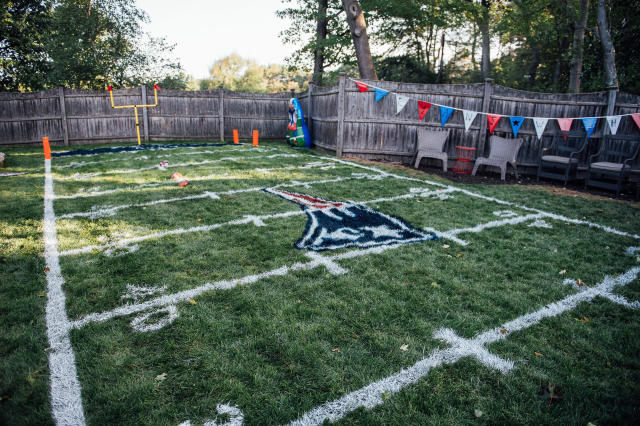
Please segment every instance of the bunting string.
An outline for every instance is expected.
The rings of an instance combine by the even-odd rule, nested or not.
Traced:
[[[477,114],[486,116],[490,133],[492,134],[501,118],[505,117],[509,119],[514,137],[516,137],[524,121],[529,118],[533,121],[537,136],[540,139],[549,120],[556,120],[562,132],[568,133],[574,120],[580,120],[583,125],[589,139],[599,119],[605,119],[612,134],[615,135],[622,117],[630,116],[640,129],[640,113],[631,113],[606,116],[572,117],[561,117],[557,118],[522,116],[513,116],[475,111],[443,105],[418,99],[393,92],[350,78],[358,88],[361,93],[374,88],[376,104],[391,92],[396,97],[396,114],[400,113],[405,107],[409,100],[416,100],[418,104],[418,110],[419,120],[423,120],[432,105],[439,106],[441,126],[444,127],[452,114],[456,110],[463,112],[465,131],[468,131]]]

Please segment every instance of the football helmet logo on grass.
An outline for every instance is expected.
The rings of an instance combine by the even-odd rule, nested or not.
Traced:
[[[348,247],[354,247],[367,248],[386,245],[411,243],[437,239],[436,235],[423,232],[414,228],[401,219],[387,215],[360,204],[345,202],[330,201],[307,195],[282,190],[266,189],[265,191],[279,196],[300,205],[307,215],[307,223],[302,237],[295,244],[295,248],[318,251],[342,249]]]

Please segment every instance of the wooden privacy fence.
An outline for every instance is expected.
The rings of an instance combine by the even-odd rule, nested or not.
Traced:
[[[478,84],[415,84],[379,81],[358,80],[369,85],[412,98],[400,113],[396,115],[396,101],[391,93],[376,104],[373,89],[362,94],[353,82],[342,75],[337,86],[329,88],[311,86],[308,93],[304,95],[307,117],[311,117],[312,137],[315,145],[334,152],[339,156],[343,155],[382,160],[399,161],[409,165],[416,151],[417,127],[441,128],[440,113],[438,106],[432,106],[423,121],[419,121],[416,99],[452,107],[474,111],[512,116],[543,117],[555,118],[599,116],[640,112],[640,96],[612,91],[580,94],[552,94],[521,91],[493,84],[491,80]],[[456,161],[455,145],[477,148],[477,155],[486,155],[488,139],[487,118],[479,113],[469,129],[465,132],[463,113],[455,110],[445,125],[451,131],[447,148],[450,161]],[[532,120],[526,120],[517,135],[525,140],[519,154],[518,163],[524,167],[537,166],[540,146]],[[493,134],[505,137],[514,137],[508,118],[502,118]],[[621,121],[618,133],[640,135],[631,118],[627,117]],[[607,125],[604,119],[600,119],[589,143],[595,147]],[[549,120],[542,141],[547,142],[559,129],[556,120]],[[573,120],[572,129],[585,131],[581,120]]]
[[[51,142],[67,145],[116,141],[136,141],[135,121],[131,110],[111,108],[108,92],[61,88],[33,93],[0,93],[0,145],[15,145],[40,143],[43,136],[48,136]],[[219,89],[210,91],[186,91],[162,90],[158,92],[158,106],[153,108],[141,108],[141,132],[144,140],[207,139],[223,139],[231,137],[233,129],[238,129],[241,138],[249,138],[253,129],[259,130],[261,139],[284,139],[288,120],[288,101],[295,93],[265,94],[249,94]],[[153,98],[153,92],[143,86],[136,88],[113,91],[115,105],[147,104]]]

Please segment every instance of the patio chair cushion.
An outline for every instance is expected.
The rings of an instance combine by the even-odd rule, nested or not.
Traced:
[[[552,155],[546,155],[541,157],[542,161],[557,163],[565,164],[569,164],[570,159],[572,163],[578,163],[578,159],[576,158],[572,158]]]
[[[595,162],[591,164],[591,168],[593,169],[597,169],[609,171],[619,172],[623,169],[624,165],[622,163],[600,162]]]

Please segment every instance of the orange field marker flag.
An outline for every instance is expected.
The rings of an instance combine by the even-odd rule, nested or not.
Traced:
[[[258,130],[253,130],[253,146],[258,146],[258,142],[259,134]]]
[[[235,129],[233,131],[233,143],[235,144],[239,144],[239,138],[238,131],[239,130]]]
[[[43,137],[43,143],[44,155],[45,159],[51,160],[51,151],[48,137]]]

